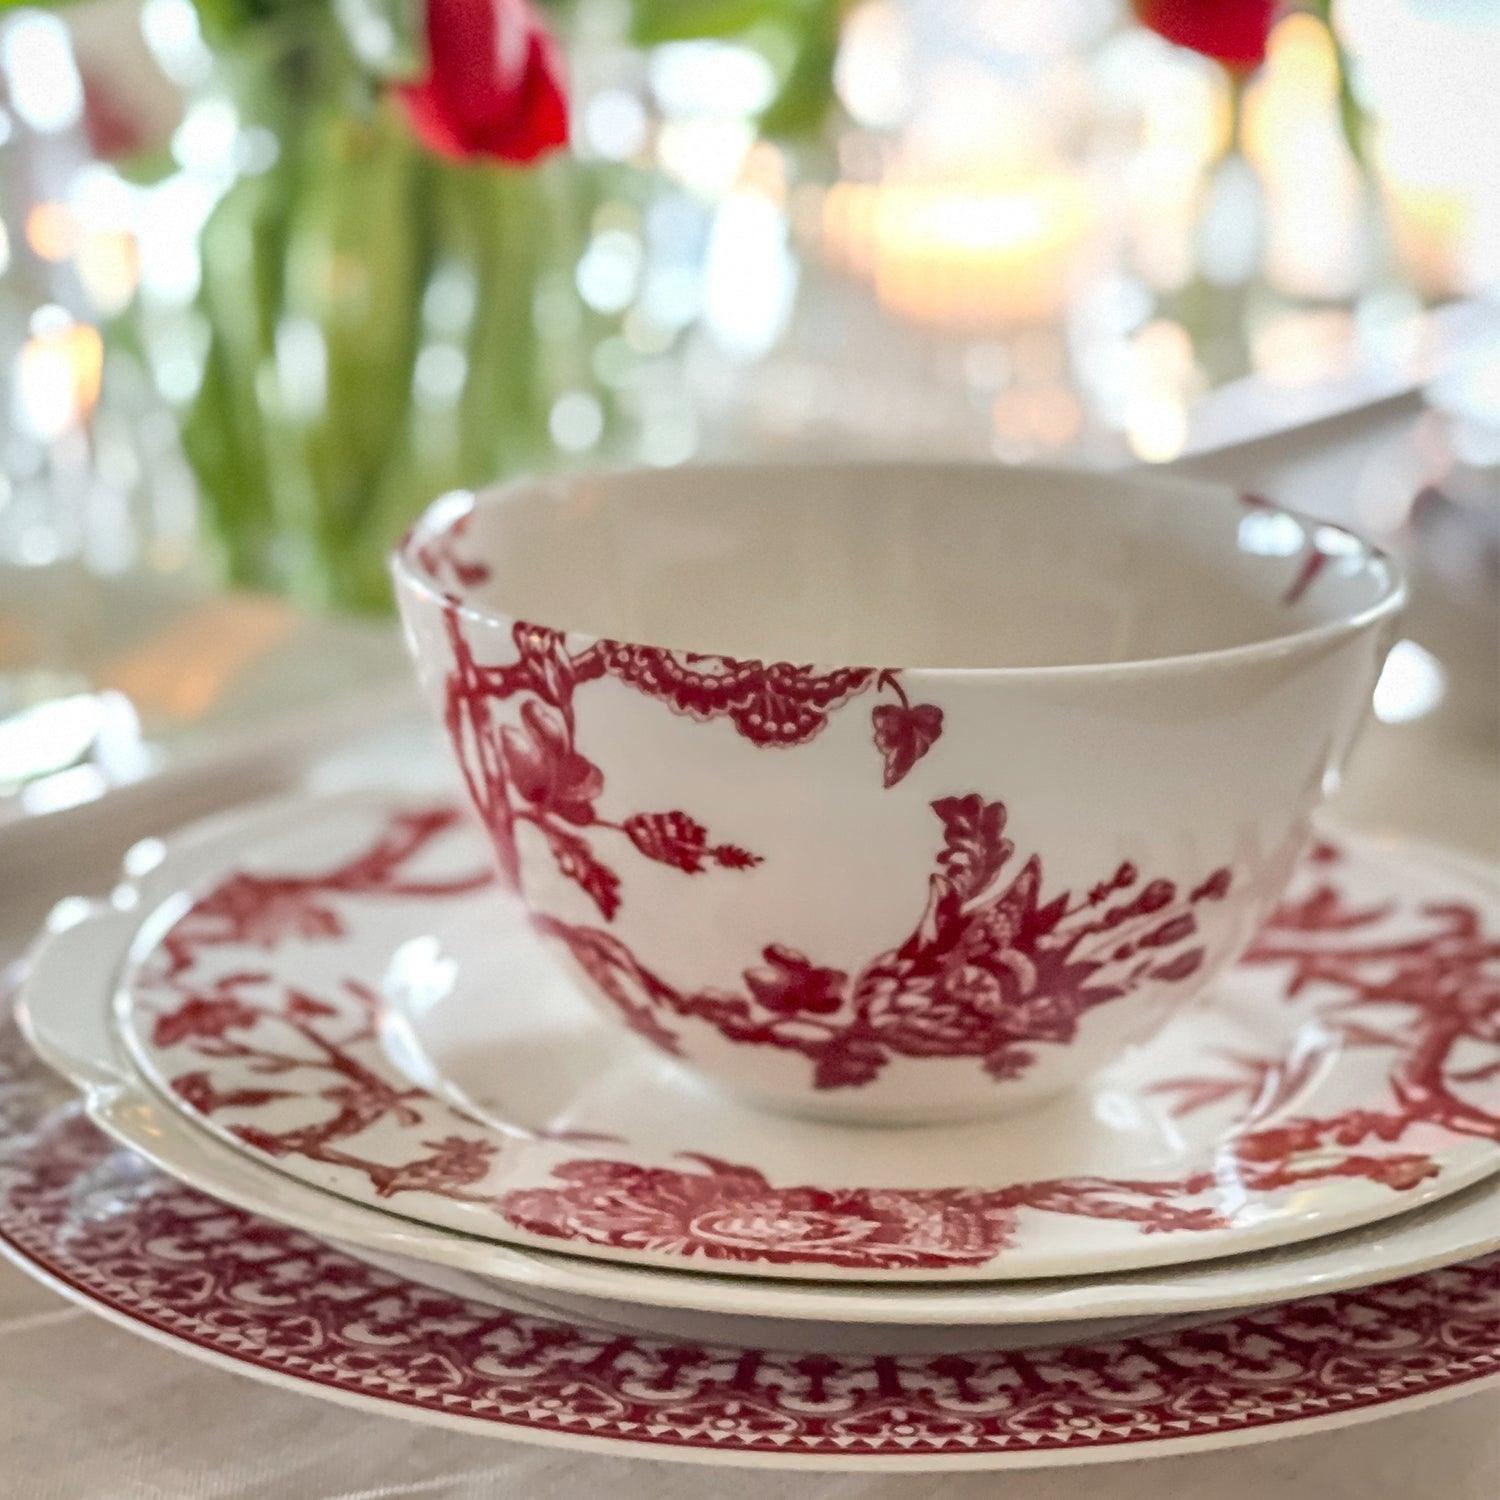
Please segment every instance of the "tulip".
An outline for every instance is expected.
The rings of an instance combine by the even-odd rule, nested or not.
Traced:
[[[428,76],[422,81],[396,89],[414,134],[433,152],[457,160],[485,159],[518,164],[529,163],[567,142],[568,116],[560,61],[555,43],[530,0],[427,0]]]
[[[1265,59],[1268,38],[1277,11],[1277,0],[1135,0],[1136,15],[1145,26],[1172,42],[1216,60],[1233,69],[1248,71],[1258,67]]]

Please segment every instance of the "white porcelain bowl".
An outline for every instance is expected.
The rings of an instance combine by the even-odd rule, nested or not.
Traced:
[[[528,481],[436,501],[393,560],[400,607],[421,680],[446,729],[503,874],[605,1010],[706,1078],[772,1107],[845,1120],[912,1122],[995,1114],[1058,1093],[1152,1032],[1239,952],[1276,897],[1362,722],[1405,589],[1390,560],[1349,533],[1208,485],[966,465],[836,464],[699,468]]]

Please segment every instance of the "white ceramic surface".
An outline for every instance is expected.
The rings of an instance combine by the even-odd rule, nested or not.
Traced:
[[[647,1049],[627,1047],[568,991],[520,917],[499,924],[492,891],[473,884],[481,841],[449,813],[356,796],[266,812],[142,924],[119,993],[121,1027],[149,1076],[193,1120],[294,1177],[387,1210],[490,1238],[667,1267],[740,1270],[755,1275],[933,1280],[1092,1273],[1261,1248],[1385,1217],[1465,1186],[1500,1164],[1490,1013],[1497,1002],[1494,886],[1462,867],[1414,850],[1321,846],[1300,875],[1296,895],[1202,1009],[1041,1120],[884,1133],[811,1124],[750,1111],[690,1084]]]
[[[1035,1103],[1089,1076],[1171,1016],[1241,949],[1276,898],[1363,717],[1404,589],[1390,562],[1349,534],[1212,486],[983,467],[904,464],[710,468],[524,483],[437,503],[395,559],[398,595],[419,675],[451,741],[505,877],[602,1007],[696,1072],[748,1098],[802,1115],[882,1123],[975,1118]]]
[[[1131,1317],[990,1326],[972,1323],[941,1325],[837,1322],[661,1309],[618,1300],[523,1295],[507,1283],[414,1259],[350,1245],[338,1245],[349,1254],[390,1273],[473,1302],[542,1317],[561,1317],[588,1323],[589,1327],[627,1335],[647,1333],[655,1337],[790,1352],[813,1350],[828,1354],[953,1354],[1044,1349],[1060,1345],[1162,1333],[1209,1321],[1213,1314]]]
[[[119,1048],[108,1018],[113,985],[144,906],[220,865],[268,817],[281,822],[285,805],[225,816],[175,838],[167,849],[144,845],[111,906],[64,903],[35,953],[24,986],[20,1018],[40,1055],[82,1089],[90,1117],[110,1134],[170,1174],[220,1199],[288,1224],[371,1250],[487,1278],[505,1294],[517,1291],[587,1321],[613,1321],[628,1307],[640,1323],[652,1322],[654,1307],[721,1320],[705,1328],[742,1328],[745,1319],[812,1320],[833,1324],[939,1329],[960,1325],[989,1330],[1129,1317],[1179,1316],[1349,1288],[1472,1258],[1500,1245],[1500,1200],[1487,1184],[1381,1224],[1274,1252],[1109,1277],[959,1285],[882,1287],[858,1282],[758,1281],[727,1275],[685,1275],[525,1250],[414,1223],[304,1186],[194,1128],[146,1084]]]
[[[506,1309],[374,1269],[322,1241],[210,1199],[151,1169],[79,1120],[77,1103],[58,1100],[6,1019],[0,1034],[0,1254],[87,1309],[168,1347],[294,1392],[469,1432],[630,1455],[755,1466],[828,1468],[844,1472],[1033,1467],[1175,1453],[1284,1436],[1447,1399],[1494,1381],[1495,1263],[1469,1262],[1390,1285],[1247,1313],[1184,1333],[1158,1332],[1018,1353],[832,1355],[818,1346],[787,1352],[643,1336]],[[286,1422],[272,1428],[286,1446]]]

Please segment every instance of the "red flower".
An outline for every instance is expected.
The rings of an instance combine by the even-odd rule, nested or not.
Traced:
[[[596,1244],[652,1249],[671,1248],[683,1254],[721,1260],[879,1268],[981,1263],[1009,1244],[1016,1219],[1004,1193],[957,1189],[830,1189],[812,1185],[772,1186],[757,1170],[698,1155],[703,1171],[645,1167],[631,1163],[589,1160],[564,1163],[553,1170],[560,1186],[513,1189],[500,1202],[508,1221],[533,1233]],[[798,1366],[802,1373],[814,1377],[820,1366],[816,1355]]]
[[[1231,68],[1249,70],[1264,62],[1268,38],[1275,16],[1278,0],[1135,0],[1135,12],[1142,23],[1169,41],[1215,59]]]
[[[535,807],[548,810],[575,826],[588,826],[594,819],[592,803],[603,789],[603,775],[595,765],[572,748],[566,719],[555,706],[528,699],[520,710],[524,733],[508,725],[502,732],[504,762],[520,796]]]
[[[843,971],[815,966],[802,954],[781,945],[772,945],[763,950],[767,965],[745,972],[746,984],[755,1000],[765,1008],[784,1015],[794,1015],[800,1012],[826,1014],[837,1010],[842,1002],[847,976]]]
[[[429,150],[459,160],[482,158],[525,164],[566,143],[568,132],[567,105],[556,47],[530,0],[427,0],[426,25],[430,70],[425,81],[397,89],[413,131]]]

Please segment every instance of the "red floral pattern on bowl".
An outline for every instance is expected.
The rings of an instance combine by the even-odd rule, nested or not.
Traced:
[[[484,498],[465,510],[448,496],[396,557],[396,585],[413,654],[505,876],[601,1008],[691,1068],[758,1102],[829,1118],[895,1123],[996,1114],[1049,1097],[1089,1076],[1157,1028],[1241,950],[1288,876],[1318,792],[1332,777],[1366,708],[1385,640],[1380,625],[1399,590],[1364,618],[1332,619],[1271,648],[1085,666],[957,671],[809,665],[629,643],[512,619],[495,607],[488,549],[496,546]],[[1265,611],[1299,609],[1311,582],[1278,578]],[[1276,516],[1231,496],[1223,504],[1229,528]],[[1381,570],[1351,539],[1350,565]]]

